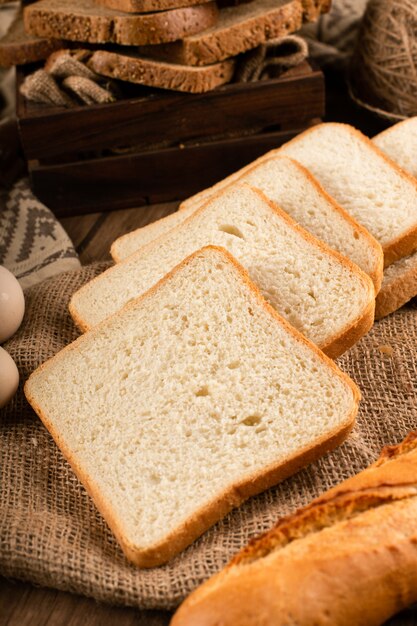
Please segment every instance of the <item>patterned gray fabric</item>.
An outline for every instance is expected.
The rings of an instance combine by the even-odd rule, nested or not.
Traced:
[[[72,243],[64,230],[51,211],[38,201],[32,193],[27,180],[23,179],[15,184],[11,191],[0,190],[0,264],[8,268],[16,277],[24,289],[62,271],[80,268],[80,263]]]

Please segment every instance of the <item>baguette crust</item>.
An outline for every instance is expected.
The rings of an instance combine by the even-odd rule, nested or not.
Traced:
[[[293,515],[279,521],[275,528],[249,544],[225,569],[194,592],[179,609],[172,622],[172,626],[217,626],[220,622],[224,626],[285,626],[289,624],[327,626],[378,626],[397,612],[417,600],[417,531],[415,525],[417,510],[417,464],[416,435],[414,432],[404,443],[383,452],[379,460],[363,472],[336,487]]]
[[[290,160],[308,179],[311,185],[313,185],[319,194],[325,197],[326,201],[330,203],[335,211],[341,215],[360,236],[366,238],[369,246],[373,248],[375,260],[374,268],[369,274],[374,284],[376,294],[380,290],[383,277],[384,255],[382,247],[377,240],[342,207],[328,193],[310,171],[297,161],[291,157],[281,155],[279,149],[275,149],[260,157],[237,172],[232,174],[213,186],[200,192],[184,201],[180,205],[179,210],[187,209],[194,205],[198,208],[202,203],[207,201],[213,195],[216,190],[222,189],[229,184],[238,182],[243,176],[247,174],[257,166],[273,158],[282,158]]]
[[[375,305],[375,289],[370,277],[351,261],[326,245],[301,227],[286,213],[274,203],[267,198],[263,192],[244,183],[248,187],[261,197],[271,210],[287,223],[288,227],[294,230],[309,243],[320,249],[324,254],[332,256],[352,273],[357,275],[366,286],[368,297],[367,305],[359,316],[350,324],[330,338],[324,346],[319,346],[328,357],[336,358],[357,342],[359,338],[368,332],[373,325]],[[71,299],[69,306],[70,313],[78,327],[84,332],[92,327],[82,316],[78,310],[76,301],[96,283],[100,280],[101,276],[113,272],[111,267],[102,274],[92,280],[75,293]],[[173,228],[171,232],[187,227],[205,208],[213,198],[220,196],[223,191],[220,191],[181,224]],[[120,263],[121,266],[134,258],[140,259],[142,254],[152,247],[156,246],[166,236],[162,236],[141,249]]]
[[[396,174],[405,180],[408,184],[412,185],[417,193],[417,180],[407,172],[399,167],[397,163],[391,159],[375,145],[372,141],[357,129],[347,124],[333,122],[320,124],[308,129],[282,146],[283,149],[288,145],[298,142],[308,135],[316,131],[322,126],[345,127],[350,134],[362,140],[367,146],[371,150],[375,153],[395,170]],[[396,261],[407,256],[417,250],[417,211],[416,213],[416,223],[401,235],[395,238],[383,247],[384,257],[384,267],[387,267]]]
[[[158,291],[198,255],[213,251],[221,256],[224,261],[233,266],[240,280],[244,283],[263,311],[271,317],[271,321],[279,324],[299,342],[315,353],[319,359],[329,367],[337,377],[349,387],[352,393],[352,411],[341,426],[284,461],[266,468],[262,473],[254,475],[232,487],[196,513],[160,543],[146,549],[140,549],[126,540],[123,520],[117,514],[103,497],[99,488],[92,477],[86,474],[41,407],[34,398],[30,389],[31,381],[51,363],[70,350],[75,350],[92,336],[100,332],[101,326],[107,326],[111,319],[105,320],[86,335],[80,337],[41,366],[31,375],[24,388],[26,397],[52,436],[112,530],[128,559],[140,567],[153,567],[164,563],[184,549],[213,524],[249,497],[272,486],[334,448],[344,440],[354,425],[360,399],[360,393],[355,383],[313,344],[281,317],[264,299],[259,290],[250,279],[245,269],[223,248],[208,246],[190,256],[165,276],[147,292],[127,304],[123,310],[135,306],[146,299],[158,296]],[[113,317],[119,316],[121,312],[116,312]]]
[[[376,301],[375,318],[380,319],[386,316],[400,308],[415,296],[417,295],[417,251],[409,258],[410,264],[404,264],[403,268],[398,270],[398,274],[390,280],[383,282],[382,288],[377,297]],[[403,260],[401,260],[396,263],[401,264]],[[395,266],[391,266],[393,269]]]
[[[169,41],[174,41],[190,34],[196,33],[215,24],[218,16],[218,11],[214,2],[157,13],[143,14],[130,14],[101,7],[92,0],[39,0],[24,9],[24,19],[25,29],[28,33],[42,37],[62,38],[67,40],[94,43],[115,43],[125,45],[136,45],[153,44]]]

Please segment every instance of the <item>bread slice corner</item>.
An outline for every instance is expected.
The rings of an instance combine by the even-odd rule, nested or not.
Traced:
[[[417,250],[417,180],[403,170],[385,154],[367,137],[351,125],[334,122],[330,122],[313,126],[282,146],[280,152],[294,158],[310,170],[332,197],[379,241],[383,247],[385,267]]]

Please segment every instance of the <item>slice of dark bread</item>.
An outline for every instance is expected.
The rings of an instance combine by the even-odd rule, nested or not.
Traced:
[[[97,73],[116,79],[148,86],[193,93],[202,93],[213,89],[230,81],[233,75],[234,67],[234,61],[229,59],[223,62],[204,67],[192,67],[171,63],[142,58],[130,48],[128,54],[122,54],[117,52],[104,50],[95,51],[88,62],[88,66]]]
[[[24,29],[23,18],[22,11],[19,11],[6,33],[0,40],[0,66],[7,68],[16,65],[21,65],[45,59],[53,52],[65,46],[65,42],[58,39],[54,39],[42,38],[27,34]]]
[[[95,0],[98,5],[104,6],[113,9],[131,13],[145,13],[156,12],[204,4],[212,0]]]
[[[25,29],[28,33],[41,37],[51,37],[90,43],[115,43],[125,45],[137,45],[154,44],[176,40],[214,26],[217,22],[218,10],[214,1],[199,5],[147,14],[130,14],[99,6],[92,0],[40,0],[24,8],[24,19]]]
[[[186,65],[207,65],[218,62],[246,51],[272,39],[286,35],[297,30],[301,27],[303,19],[303,9],[300,0],[253,0],[251,2],[221,9],[218,22],[197,35],[187,36],[181,41],[170,44],[158,46],[147,46],[141,49],[141,54]]]

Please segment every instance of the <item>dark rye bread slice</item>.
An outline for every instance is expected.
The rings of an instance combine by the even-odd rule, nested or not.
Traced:
[[[97,4],[113,9],[128,12],[134,12],[143,13],[163,11],[179,8],[199,5],[212,1],[210,0],[95,0]]]
[[[301,27],[303,18],[303,10],[300,0],[254,0],[249,3],[221,9],[217,24],[196,35],[185,37],[182,42],[177,42],[167,45],[141,47],[140,52],[148,56],[186,65],[207,65],[218,62],[246,51],[272,39],[286,35],[297,30]]]
[[[76,41],[92,43],[115,43],[125,45],[142,45],[173,41],[213,26],[217,22],[218,11],[215,1],[200,5],[147,14],[130,14],[99,6],[92,0],[41,0],[24,8],[24,22],[27,33],[41,37],[53,37]]]
[[[155,87],[192,93],[202,93],[213,89],[230,81],[233,75],[234,67],[234,61],[230,60],[204,67],[192,67],[142,58],[132,51],[128,54],[123,54],[102,50],[94,52],[88,62],[88,66],[98,74],[125,81]]]
[[[6,33],[0,40],[0,66],[7,68],[16,65],[21,65],[45,59],[53,52],[63,47],[66,44],[62,40],[41,38],[27,34],[24,29],[22,11],[19,11]]]

